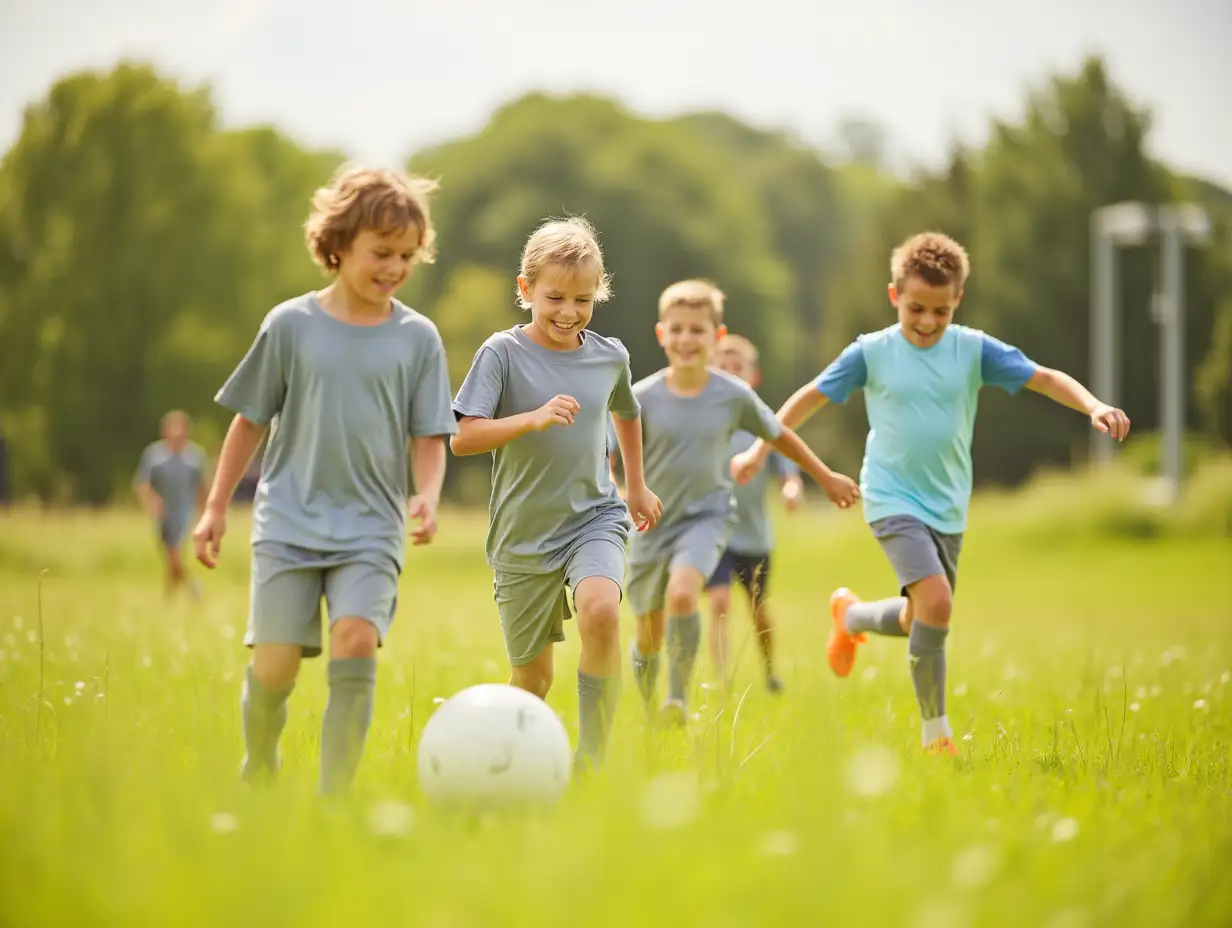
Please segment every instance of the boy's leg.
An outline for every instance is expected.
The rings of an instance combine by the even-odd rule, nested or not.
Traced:
[[[373,555],[371,560],[346,562],[327,570],[323,581],[330,617],[330,657],[328,669],[329,696],[322,722],[320,774],[319,788],[323,794],[340,794],[348,790],[355,776],[372,719],[377,672],[376,654],[391,626],[396,611],[399,570],[395,562],[387,557]]]
[[[781,682],[774,672],[773,659],[773,629],[768,606],[768,593],[770,574],[770,555],[760,556],[737,556],[735,569],[737,577],[748,593],[759,650],[768,689],[774,692],[780,692],[782,688]]]
[[[287,700],[294,686],[302,657],[319,655],[321,647],[320,599],[323,591],[321,571],[305,562],[294,550],[276,545],[260,545],[253,550],[249,621],[244,642],[253,652],[242,689],[242,710],[245,750],[242,774],[248,780],[277,773],[280,767],[278,744],[287,719]]]
[[[709,641],[710,655],[715,672],[724,685],[728,685],[728,665],[729,643],[728,620],[731,602],[731,583],[733,571],[733,556],[726,550],[720,559],[719,564],[708,580],[706,586],[710,608],[710,628]]]
[[[664,607],[668,577],[668,563],[663,560],[641,563],[633,563],[629,565],[626,593],[631,607],[637,617],[635,640],[631,649],[632,673],[639,692],[648,706],[652,702],[657,686],[661,651],[665,633]]]
[[[554,679],[554,643],[565,641],[563,624],[569,613],[564,574],[561,569],[547,573],[516,573],[497,570],[494,579],[494,592],[511,670],[510,684],[533,693],[545,699]]]
[[[669,691],[663,714],[665,721],[682,723],[686,720],[689,685],[700,644],[700,595],[706,579],[713,574],[725,549],[728,530],[726,516],[700,518],[682,534],[671,561],[666,592],[666,634],[669,676]]]
[[[621,584],[625,563],[624,537],[618,535],[612,538],[596,537],[583,542],[572,554],[566,569],[566,579],[573,591],[581,644],[578,673],[579,714],[578,759],[582,766],[595,765],[603,760],[620,693],[620,620]]]

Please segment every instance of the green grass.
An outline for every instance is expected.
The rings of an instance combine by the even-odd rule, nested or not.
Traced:
[[[247,525],[238,515],[203,604],[163,603],[151,530],[136,514],[0,515],[0,922],[9,925],[424,925],[739,926],[853,924],[936,926],[1223,925],[1232,920],[1232,599],[1232,540],[1215,536],[1115,540],[1089,532],[1045,532],[1016,499],[977,503],[966,545],[949,653],[950,711],[966,756],[958,763],[923,757],[903,641],[873,640],[849,680],[836,680],[825,666],[826,598],[838,583],[875,597],[893,591],[893,576],[858,516],[814,513],[781,520],[774,595],[786,696],[776,699],[759,688],[744,614],[733,617],[741,670],[733,698],[705,690],[688,733],[653,733],[645,727],[628,679],[606,776],[571,791],[556,812],[530,818],[463,823],[433,814],[416,793],[415,742],[438,698],[507,675],[482,546],[483,514],[446,513],[437,545],[409,556],[393,638],[381,654],[377,709],[352,814],[326,815],[314,794],[319,720],[326,696],[322,661],[305,663],[284,742],[285,776],[276,791],[248,796],[235,783],[241,751],[238,703],[247,601]],[[576,637],[558,650],[558,682],[549,699],[576,733]]]

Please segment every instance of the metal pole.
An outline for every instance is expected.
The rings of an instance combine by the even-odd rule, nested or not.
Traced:
[[[1091,282],[1091,379],[1095,394],[1102,401],[1115,406],[1118,382],[1117,371],[1117,349],[1115,247],[1111,236],[1104,228],[1105,208],[1093,212],[1091,219],[1091,250],[1093,264]],[[1105,466],[1111,463],[1114,449],[1112,439],[1092,431],[1090,454],[1095,465]]]
[[[1163,469],[1173,503],[1179,498],[1183,481],[1183,450],[1186,394],[1184,364],[1185,317],[1184,298],[1184,232],[1179,214],[1171,208],[1162,208],[1160,212],[1161,246],[1161,287],[1163,298],[1161,309],[1161,373],[1160,394],[1163,447]]]

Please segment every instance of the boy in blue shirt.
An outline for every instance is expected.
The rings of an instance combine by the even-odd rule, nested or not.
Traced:
[[[923,744],[930,753],[957,754],[945,709],[945,643],[949,628],[957,568],[972,487],[971,444],[979,391],[988,384],[1015,394],[1024,386],[1089,417],[1094,429],[1123,441],[1131,426],[1124,412],[1101,402],[1069,375],[1037,365],[1018,350],[980,331],[951,324],[970,271],[966,250],[944,234],[925,232],[907,240],[892,252],[889,296],[898,313],[898,324],[856,339],[815,381],[803,386],[784,404],[777,417],[793,429],[828,402],[844,403],[855,389],[864,389],[870,427],[860,479],[865,517],[897,574],[901,587],[898,597],[865,604],[844,587],[834,591],[829,602],[833,626],[827,648],[828,663],[838,676],[848,676],[867,633],[908,638],[909,665],[923,721]],[[743,483],[763,464],[770,447],[761,441],[732,461],[733,476]]]

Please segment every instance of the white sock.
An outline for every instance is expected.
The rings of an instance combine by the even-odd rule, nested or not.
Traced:
[[[922,728],[923,734],[923,745],[926,747],[939,738],[953,738],[953,732],[947,716],[943,715],[933,719],[924,720]]]

